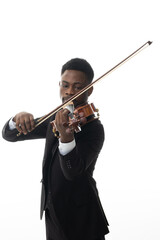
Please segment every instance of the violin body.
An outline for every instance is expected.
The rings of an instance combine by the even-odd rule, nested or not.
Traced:
[[[95,108],[94,104],[92,102],[91,104],[87,104],[83,106],[81,106],[77,108],[73,111],[73,113],[70,112],[68,115],[69,117],[69,122],[65,124],[66,126],[66,128],[68,128],[70,132],[73,131],[77,132],[81,131],[81,127],[89,122],[94,120],[98,118],[99,116],[99,110]],[[54,119],[52,122],[50,122],[52,126],[52,130],[55,136],[59,138],[59,134],[56,128],[55,121]]]
[[[75,110],[78,114],[79,116],[81,112],[82,113],[83,113],[86,118],[90,116],[96,114],[94,113],[98,113],[98,108],[97,110],[92,102],[91,104],[87,104],[83,106],[76,108]]]

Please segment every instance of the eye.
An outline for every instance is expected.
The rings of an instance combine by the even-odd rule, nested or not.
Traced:
[[[65,84],[64,83],[63,88],[68,88],[68,86],[69,85]]]
[[[80,86],[74,86],[74,89],[76,90],[80,90],[84,87]]]
[[[69,85],[65,83],[61,83],[61,85],[60,86],[65,89],[69,87]]]

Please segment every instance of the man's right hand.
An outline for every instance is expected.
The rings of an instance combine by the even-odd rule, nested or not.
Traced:
[[[35,128],[35,124],[33,115],[29,113],[25,112],[21,112],[17,114],[16,114],[14,118],[13,117],[13,121],[16,123],[16,127],[19,132],[25,134],[25,135],[29,132],[30,132]]]

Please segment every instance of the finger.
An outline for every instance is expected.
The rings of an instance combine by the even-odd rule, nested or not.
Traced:
[[[80,112],[76,111],[74,113],[75,118],[78,118],[79,119],[85,116],[84,112]]]
[[[24,127],[27,132],[30,132],[31,130],[31,125],[30,118],[27,117],[24,121],[23,124],[24,122]]]
[[[35,122],[33,116],[31,114],[30,119],[31,131],[35,128]]]
[[[25,136],[28,132],[27,128],[26,127],[25,120],[23,119],[21,119],[20,124],[20,126],[22,130],[23,134],[25,134]]]
[[[68,114],[71,112],[69,110],[65,108],[65,109],[62,110],[63,115],[68,116]]]
[[[84,117],[84,112],[79,112],[79,116],[80,118]]]
[[[66,128],[68,125],[68,118],[66,116],[66,112],[64,110],[60,110],[62,111],[59,111],[56,115],[55,121],[56,127],[59,132],[59,133],[63,134],[65,132]]]
[[[28,115],[25,119],[24,124],[25,122],[25,127],[27,131],[27,132],[31,132],[34,128],[35,124],[34,122],[33,115]]]
[[[54,124],[57,131],[59,131],[59,113],[57,113],[55,117]]]
[[[83,125],[85,125],[87,122],[87,118],[83,117],[80,119],[80,124]]]
[[[63,127],[66,127],[64,128],[68,127],[68,123],[64,122],[62,123]]]
[[[19,132],[22,133],[22,130],[20,124],[20,119],[16,119],[16,127]]]
[[[69,117],[68,116],[69,111],[66,109],[64,109],[60,111],[58,116],[59,118],[59,123],[63,125],[64,127],[68,126]]]
[[[68,111],[64,110],[61,115],[61,121],[63,126],[66,127],[68,126],[69,119],[68,115]]]
[[[68,126],[68,112],[70,112],[66,109],[64,109],[60,111],[56,114],[56,123],[57,127],[64,127]]]
[[[69,134],[73,133],[74,131],[74,130],[70,128],[66,128],[66,133]]]

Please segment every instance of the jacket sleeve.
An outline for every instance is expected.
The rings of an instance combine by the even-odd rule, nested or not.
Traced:
[[[31,132],[26,135],[22,134],[19,136],[17,136],[18,132],[18,130],[16,129],[10,130],[9,127],[9,121],[11,120],[8,120],[6,124],[4,126],[2,130],[2,137],[6,140],[12,142],[21,141],[25,140],[36,139],[45,138],[46,136],[47,127],[49,122],[48,120],[44,122],[37,127]],[[36,120],[38,120],[37,118]]]
[[[72,180],[76,177],[82,174],[90,168],[91,171],[93,171],[94,167],[95,164],[101,149],[103,145],[104,139],[104,130],[102,125],[100,124],[87,124],[82,128],[82,132],[78,133],[77,132],[76,143],[76,147],[70,152],[66,155],[62,156],[63,155],[59,154],[60,164],[64,175],[68,180]],[[91,125],[89,126],[86,125]]]

